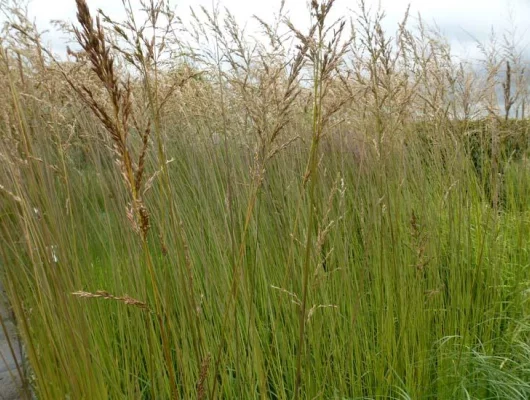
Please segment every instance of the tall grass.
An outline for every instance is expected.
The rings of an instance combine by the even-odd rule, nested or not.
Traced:
[[[188,22],[179,20],[165,1],[145,1],[145,22],[129,8],[123,23],[92,13],[84,0],[77,0],[79,22],[67,29],[79,43],[80,51],[70,50],[70,62],[57,61],[41,43],[37,32],[19,9],[8,9],[11,16],[0,41],[0,62],[2,86],[0,124],[0,260],[5,284],[29,364],[24,380],[39,399],[292,398],[525,399],[530,396],[529,248],[530,228],[528,142],[528,121],[514,121],[491,106],[492,84],[504,88],[511,107],[525,106],[507,93],[506,76],[493,70],[507,64],[498,59],[486,78],[463,64],[456,66],[442,37],[422,23],[411,29],[407,13],[394,40],[381,29],[382,12],[371,13],[362,1],[351,21],[328,19],[334,1],[311,2],[309,29],[296,28],[281,9],[275,22],[258,21],[264,37],[248,35],[227,10],[195,10]]]

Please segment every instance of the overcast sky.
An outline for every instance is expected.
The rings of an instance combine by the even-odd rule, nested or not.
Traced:
[[[500,34],[516,26],[525,44],[530,41],[530,0],[381,0],[381,5],[387,14],[386,29],[393,33],[409,3],[411,7],[411,12],[413,16],[419,12],[428,23],[436,23],[450,41],[455,54],[462,56],[467,55],[473,58],[477,53],[472,36],[480,40],[487,40],[492,26]],[[49,21],[53,19],[75,20],[75,0],[32,0],[30,4],[30,15],[34,18],[41,29],[50,29]],[[281,0],[221,0],[220,4],[227,7],[242,23],[255,14],[265,19],[270,19],[279,6]],[[286,0],[286,7],[294,23],[303,24],[307,21],[307,0]],[[123,14],[121,10],[121,0],[87,0],[89,7],[94,11],[100,8],[110,15],[119,19]],[[184,19],[189,15],[189,7],[202,5],[208,8],[212,8],[212,0],[174,0],[177,10]],[[357,0],[336,0],[334,12],[335,16],[345,15],[348,9],[356,9]],[[56,34],[50,33],[47,38],[56,51],[63,48],[60,38]],[[379,5],[379,0],[366,0],[367,4],[375,8]],[[133,5],[139,0],[130,0]]]

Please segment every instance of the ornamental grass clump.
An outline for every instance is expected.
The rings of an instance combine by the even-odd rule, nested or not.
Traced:
[[[68,53],[60,57],[47,47],[19,1],[0,1],[6,19],[0,34],[0,168],[0,258],[1,276],[25,356],[16,371],[25,384],[23,395],[44,399],[247,399],[382,398],[445,399],[475,398],[526,399],[530,397],[529,339],[530,239],[529,178],[524,54],[510,35],[481,45],[481,66],[455,57],[446,37],[406,9],[394,35],[387,27],[384,10],[371,8],[363,1],[336,20],[333,15],[341,5],[333,0],[310,1],[307,25],[296,24],[283,1],[271,20],[258,15],[245,26],[229,11],[218,6],[180,10],[165,0],[123,1],[123,21],[102,10],[91,10],[89,0],[77,0],[77,23],[55,23],[70,40]],[[4,332],[10,323],[1,319]]]

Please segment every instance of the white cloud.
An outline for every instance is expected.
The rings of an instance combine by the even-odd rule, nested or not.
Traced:
[[[500,34],[516,25],[520,33],[530,33],[530,0],[381,0],[381,5],[387,15],[386,28],[393,32],[410,2],[411,8],[411,16],[415,17],[419,11],[426,22],[431,23],[435,22],[446,35],[457,53],[473,53],[474,44],[471,36],[481,40],[486,40],[493,25]],[[30,12],[40,28],[50,28],[49,20],[56,19],[75,21],[75,0],[33,0],[30,5]],[[221,0],[220,5],[229,8],[239,21],[248,21],[254,14],[270,20],[279,7],[280,0]],[[293,22],[298,26],[308,24],[307,0],[286,0],[286,7]],[[100,8],[110,15],[119,19],[123,17],[121,0],[87,0],[89,7],[94,11]],[[189,14],[189,6],[211,8],[215,0],[176,0],[177,10],[185,19]],[[346,15],[349,9],[356,9],[357,0],[336,0],[333,15],[335,17]],[[55,49],[64,48],[60,35],[51,33],[47,37]],[[379,0],[366,0],[367,5],[373,8],[377,8]],[[138,0],[130,0],[133,5],[139,5]]]

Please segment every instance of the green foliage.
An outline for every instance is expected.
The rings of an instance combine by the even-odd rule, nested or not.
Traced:
[[[390,154],[384,159],[372,159],[362,167],[334,147],[323,161],[318,193],[320,226],[330,225],[322,250],[312,255],[306,340],[304,397],[349,398],[403,398],[404,392],[411,398],[527,398],[530,394],[527,339],[530,254],[526,245],[530,229],[530,213],[519,183],[530,179],[530,169],[522,162],[511,162],[505,185],[507,202],[515,205],[502,212],[493,211],[477,190],[476,176],[462,148],[444,169],[437,168],[435,153],[428,167],[410,145],[406,153]],[[226,300],[231,280],[231,244],[227,230],[223,157],[214,147],[190,148],[183,145],[166,149],[175,162],[169,165],[174,206],[181,211],[181,222],[165,213],[169,206],[156,185],[147,196],[154,222],[166,218],[164,253],[156,223],[149,237],[157,279],[165,305],[181,396],[193,398],[202,368],[192,341],[195,334],[202,336],[201,354],[214,355],[223,336],[230,346],[215,377],[205,372],[208,385],[217,379],[221,398],[287,398],[293,396],[301,272],[291,260],[302,258],[305,229],[304,213],[296,213],[300,205],[300,176],[305,166],[298,154],[308,150],[300,145],[280,154],[271,165],[248,236],[242,272],[249,288],[238,301],[235,325],[221,331],[226,314]],[[94,159],[80,170],[67,164],[66,179],[55,179],[53,170],[37,173],[49,184],[23,188],[39,195],[27,204],[38,204],[40,219],[28,213],[28,232],[39,245],[36,252],[16,244],[14,221],[2,220],[7,245],[2,254],[16,311],[30,326],[22,332],[26,343],[36,348],[29,354],[38,394],[43,398],[81,397],[104,398],[159,398],[169,392],[167,377],[160,368],[162,353],[153,314],[112,300],[74,298],[71,292],[104,290],[117,296],[127,294],[150,305],[154,304],[141,249],[117,199],[124,194],[111,186],[121,178]],[[177,263],[172,239],[181,223],[185,232],[190,260],[188,267]],[[232,150],[234,182],[246,181],[246,156],[240,150]],[[244,215],[240,210],[248,195],[244,185],[236,184],[233,191],[237,225],[242,226]],[[56,245],[58,262],[49,257],[50,247]],[[191,310],[188,295],[197,305]],[[330,194],[332,207],[326,212]],[[63,207],[69,198],[69,212]]]

